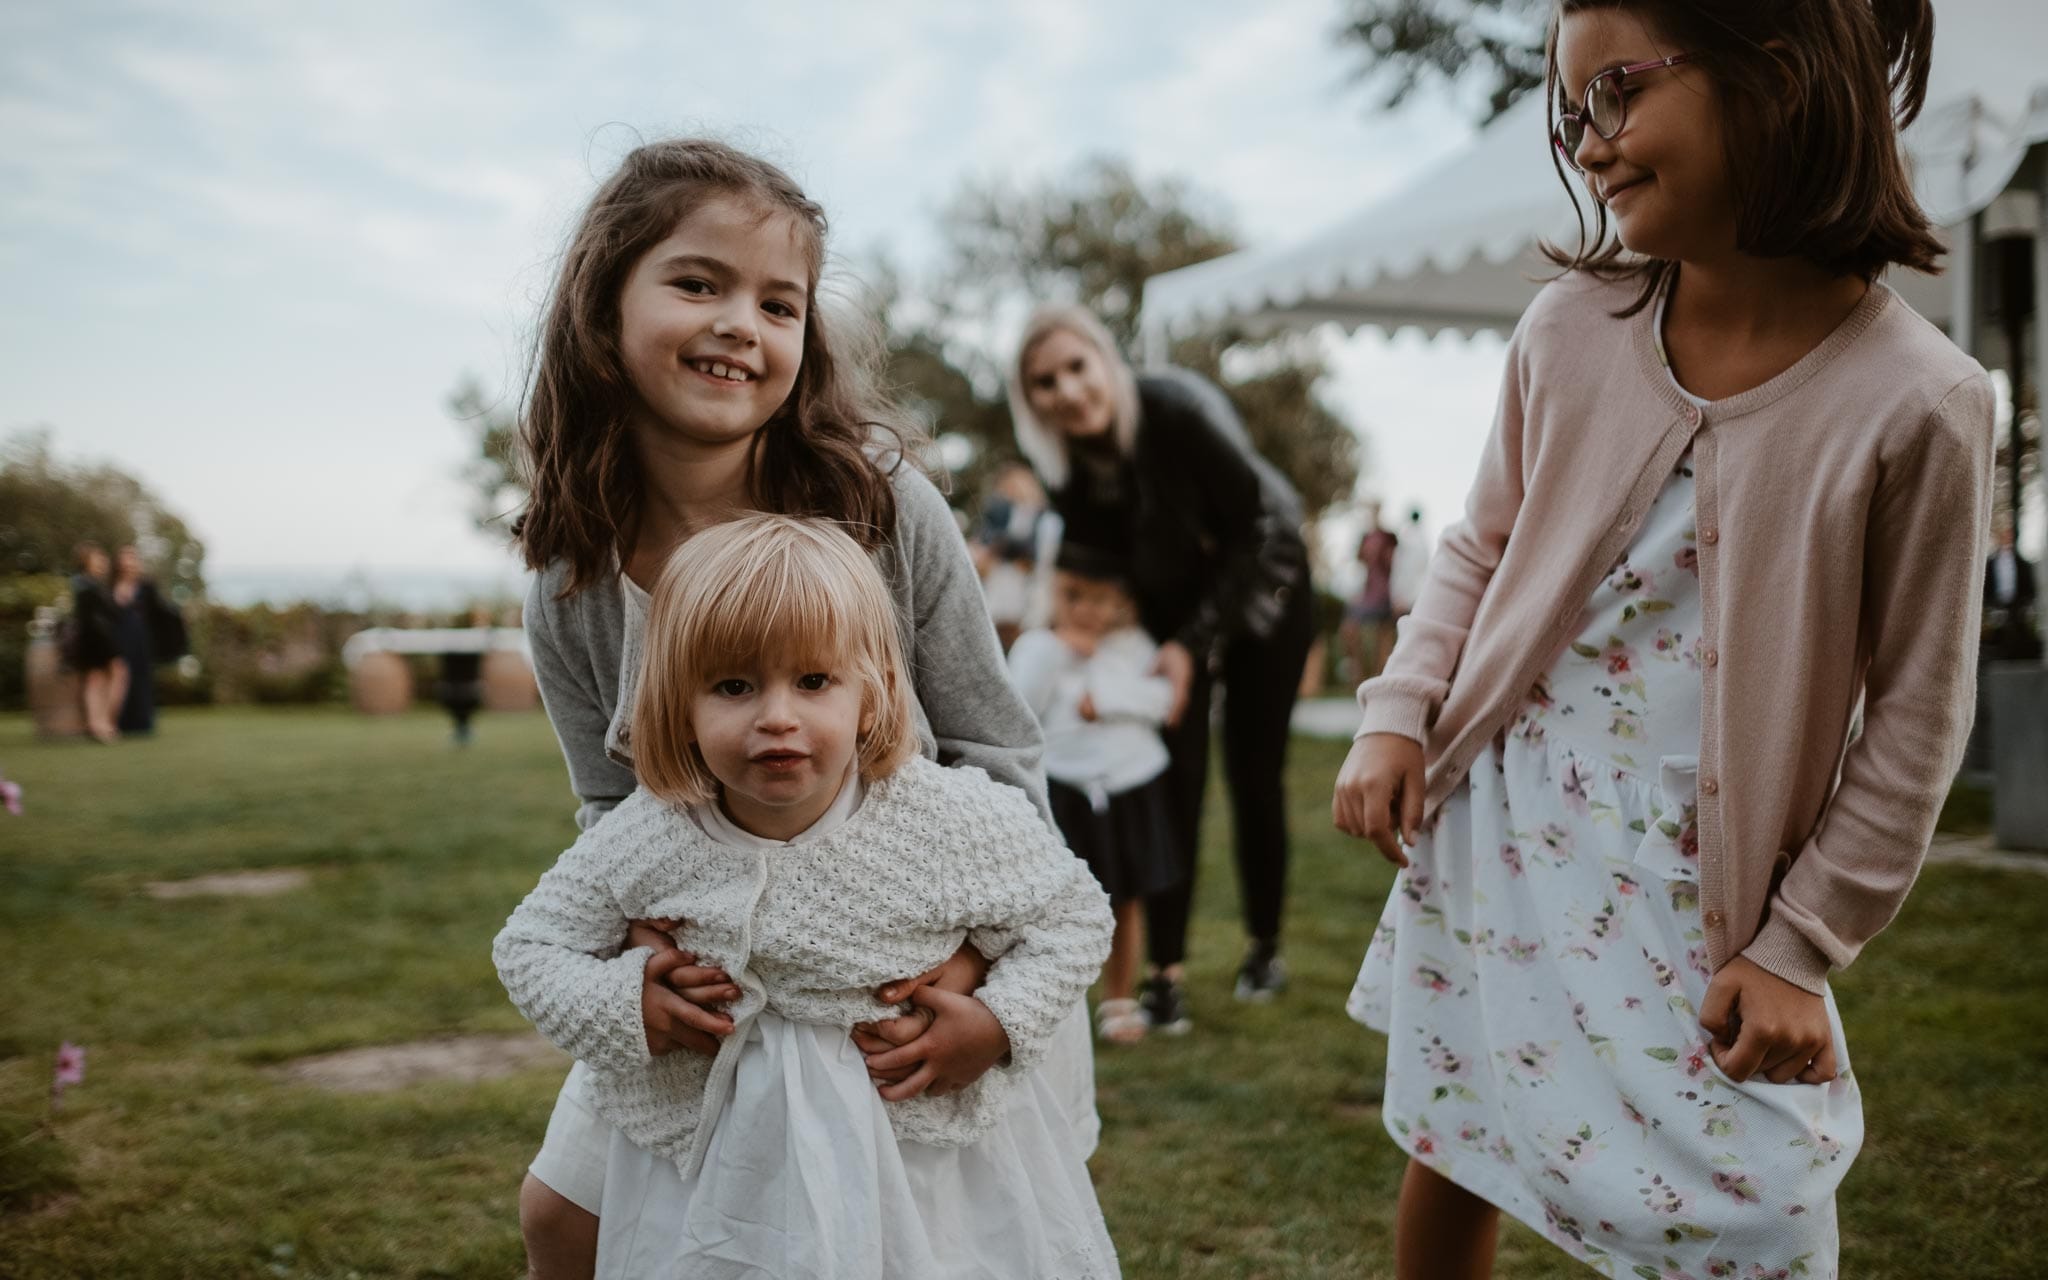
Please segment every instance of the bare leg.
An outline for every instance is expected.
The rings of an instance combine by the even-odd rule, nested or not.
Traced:
[[[106,708],[104,723],[109,739],[119,737],[119,722],[128,692],[130,673],[125,659],[116,658],[110,666]]]
[[[1115,930],[1110,954],[1103,971],[1104,997],[1110,999],[1126,999],[1132,996],[1143,947],[1143,899],[1133,898],[1115,905]]]
[[[599,1218],[553,1190],[529,1173],[522,1184],[519,1198],[521,1233],[528,1257],[528,1280],[589,1280],[594,1274]]]
[[[1347,663],[1346,678],[1354,685],[1369,677],[1365,661],[1363,625],[1347,617],[1340,623],[1339,638],[1341,649]]]
[[[113,674],[110,666],[84,671],[82,682],[85,721],[87,733],[98,741],[107,742],[113,739],[113,728],[109,705]]]
[[[1395,1270],[1398,1280],[1485,1280],[1492,1275],[1498,1233],[1499,1209],[1411,1159],[1406,1169],[1400,1195],[1395,1236]]]

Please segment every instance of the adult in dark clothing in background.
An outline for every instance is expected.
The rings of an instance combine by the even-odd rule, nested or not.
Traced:
[[[109,593],[114,637],[124,670],[125,688],[118,703],[117,731],[126,736],[144,736],[154,732],[155,711],[154,666],[183,656],[187,647],[185,625],[179,611],[164,599],[154,582],[147,577],[138,547],[124,544],[116,554]]]
[[[1189,1026],[1181,985],[1208,755],[1210,698],[1219,681],[1226,689],[1222,733],[1248,944],[1236,989],[1239,999],[1268,1000],[1286,985],[1278,950],[1289,851],[1282,784],[1291,714],[1313,635],[1311,595],[1300,499],[1285,479],[1254,451],[1231,404],[1217,387],[1183,370],[1135,376],[1100,322],[1083,308],[1043,309],[1029,323],[1011,372],[1011,404],[1018,444],[1044,483],[1069,539],[1119,555],[1132,565],[1142,624],[1160,644],[1159,671],[1185,693],[1167,730],[1178,844],[1189,868],[1183,887],[1147,901],[1148,948],[1155,969],[1141,1000],[1155,1028],[1172,1032]]]
[[[83,717],[87,734],[102,743],[111,743],[117,738],[116,713],[122,699],[125,668],[116,639],[114,609],[108,581],[109,561],[105,550],[96,543],[79,543],[74,552],[77,568],[71,580],[72,610],[64,658],[79,675]]]

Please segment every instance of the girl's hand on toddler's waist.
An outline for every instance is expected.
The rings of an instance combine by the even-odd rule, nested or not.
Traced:
[[[940,1096],[970,1085],[1009,1052],[1007,1036],[985,1006],[970,998],[965,1005],[947,1001],[914,1001],[916,991],[928,987],[968,999],[986,980],[990,963],[967,943],[939,966],[916,977],[886,984],[875,992],[877,999],[889,1005],[914,1004],[903,1016],[857,1025],[851,1033],[856,1046],[868,1057],[869,1073],[889,1100],[900,1100],[928,1090]],[[912,1092],[896,1095],[889,1090],[907,1083],[937,1055],[934,1077]],[[990,1023],[1000,1038],[1000,1048],[989,1038]],[[926,1038],[936,1025],[940,1035]]]
[[[1371,840],[1390,863],[1405,868],[1410,863],[1402,844],[1412,845],[1418,840],[1424,805],[1424,754],[1422,744],[1400,734],[1372,733],[1355,740],[1339,773],[1332,800],[1333,822],[1341,832]]]
[[[1001,1023],[980,1000],[932,985],[917,986],[911,996],[916,1009],[909,1018],[928,1013],[929,1025],[910,1042],[867,1055],[870,1077],[877,1081],[882,1099],[902,1102],[927,1092],[940,1097],[970,1086],[1010,1053],[1010,1043]],[[856,1045],[863,1045],[864,1029],[873,1040],[874,1023],[855,1028]],[[894,1018],[892,1025],[908,1020]]]
[[[629,921],[626,949],[643,946],[655,949],[644,970],[641,997],[643,1021],[650,1053],[657,1057],[679,1049],[709,1055],[717,1054],[720,1038],[732,1032],[733,1022],[721,1009],[741,995],[740,989],[721,968],[697,965],[697,955],[677,948],[673,934],[682,922],[670,920]]]

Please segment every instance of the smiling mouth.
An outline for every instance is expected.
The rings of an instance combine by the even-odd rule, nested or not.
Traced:
[[[1651,179],[1645,176],[1603,190],[1601,197],[1602,203],[1611,205],[1618,196],[1646,184]]]
[[[701,359],[692,359],[685,361],[691,368],[712,378],[735,383],[746,383],[754,380],[759,376],[743,366],[717,360]]]

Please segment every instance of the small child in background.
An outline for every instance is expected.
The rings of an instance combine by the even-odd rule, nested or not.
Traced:
[[[1066,543],[1055,560],[1053,626],[1022,633],[1008,654],[1013,682],[1040,722],[1045,737],[1044,764],[1054,818],[1072,850],[1087,862],[1111,900],[1117,921],[1112,949],[1103,973],[1104,996],[1097,1010],[1098,1033],[1107,1043],[1128,1044],[1145,1038],[1149,1025],[1133,995],[1142,946],[1144,899],[1177,887],[1183,875],[1173,851],[1167,752],[1158,732],[1174,700],[1171,682],[1152,673],[1158,646],[1137,623],[1137,609],[1127,585],[1127,567],[1109,553]]]

